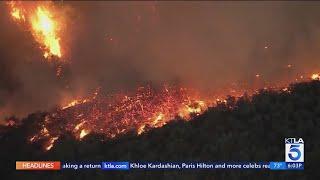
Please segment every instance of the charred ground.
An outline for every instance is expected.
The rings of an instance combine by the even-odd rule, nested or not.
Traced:
[[[241,178],[260,178],[285,179],[289,178],[308,179],[317,179],[317,163],[320,159],[320,130],[320,81],[312,81],[303,83],[293,84],[285,91],[262,90],[257,94],[250,97],[244,96],[237,100],[230,97],[227,104],[220,104],[216,107],[210,108],[203,114],[195,117],[189,122],[177,119],[160,128],[157,128],[138,136],[133,132],[112,140],[106,139],[104,135],[90,134],[80,141],[71,134],[66,133],[56,143],[54,148],[47,152],[42,151],[41,142],[33,144],[27,143],[26,137],[30,132],[40,128],[38,123],[43,120],[47,113],[33,113],[23,120],[21,125],[10,127],[2,127],[0,140],[1,154],[0,153],[2,179],[69,179],[73,178],[80,179],[104,179],[108,177],[114,179],[139,179],[143,178],[150,179],[202,179]],[[126,172],[115,172],[91,170],[83,171],[70,170],[55,172],[21,172],[15,171],[15,160],[49,160],[72,161],[187,161],[284,161],[284,137],[302,137],[305,142],[305,170],[298,172],[275,172],[250,170],[244,171],[237,170],[231,171],[216,170],[162,171],[147,171],[137,170]]]

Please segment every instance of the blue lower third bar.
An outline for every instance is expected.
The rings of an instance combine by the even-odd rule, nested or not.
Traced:
[[[287,169],[286,162],[270,162],[270,170],[286,170]]]
[[[105,170],[129,170],[129,162],[102,162],[102,169]]]

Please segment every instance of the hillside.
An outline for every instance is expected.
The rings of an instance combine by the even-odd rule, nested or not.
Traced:
[[[26,135],[38,128],[39,121],[42,121],[47,113],[34,113],[25,118],[19,126],[1,128],[0,146],[2,150],[0,156],[0,166],[2,173],[2,179],[89,179],[103,179],[107,177],[113,179],[120,179],[124,178],[133,179],[213,179],[238,178],[253,179],[252,175],[257,178],[280,179],[294,178],[301,179],[316,179],[320,177],[316,171],[316,162],[320,161],[320,109],[320,81],[314,81],[303,83],[293,84],[285,91],[262,90],[257,94],[251,97],[244,96],[238,100],[230,97],[227,104],[220,104],[216,107],[210,108],[204,113],[187,121],[177,119],[162,127],[154,129],[139,136],[134,133],[130,133],[116,139],[106,139],[103,135],[95,134],[89,134],[80,141],[76,139],[72,135],[67,133],[57,141],[54,148],[46,152],[41,149],[41,142],[33,144],[27,143]],[[197,170],[181,171],[141,171],[115,172],[90,170],[84,171],[34,172],[15,172],[15,160],[49,160],[72,161],[195,161],[284,161],[284,137],[303,137],[305,144],[305,170],[298,172],[277,172],[249,170],[245,171],[236,170],[232,171]]]

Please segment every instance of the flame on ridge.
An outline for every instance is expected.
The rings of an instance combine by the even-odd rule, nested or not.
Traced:
[[[127,133],[134,132],[138,135],[142,134],[153,128],[158,128],[179,117],[187,121],[196,116],[201,114],[211,107],[222,104],[228,107],[229,100],[222,94],[209,97],[202,97],[193,90],[185,88],[173,87],[166,86],[160,90],[155,90],[149,86],[145,87],[140,87],[134,94],[117,94],[110,96],[98,96],[97,90],[91,98],[79,99],[73,100],[65,106],[46,116],[42,124],[42,129],[34,135],[29,138],[30,143],[43,139],[48,139],[44,150],[51,150],[55,142],[64,132],[72,132],[76,138],[80,140],[92,133],[104,134],[108,138],[114,138],[123,135]],[[223,92],[230,94],[236,98],[242,96],[245,92],[251,94],[258,92],[254,90],[250,92],[233,88],[230,92]],[[285,86],[273,87],[271,89],[276,89],[286,93],[290,93],[290,89]],[[318,74],[312,74],[309,80],[320,80]],[[270,89],[265,87],[264,89]]]

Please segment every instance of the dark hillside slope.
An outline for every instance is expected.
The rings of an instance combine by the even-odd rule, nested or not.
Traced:
[[[1,166],[1,179],[22,179],[26,180],[41,179],[107,179],[120,179],[124,178],[133,179],[240,179],[258,179],[262,178],[269,179],[320,179],[319,173],[316,172],[318,168],[316,162],[320,162],[320,80],[311,82],[294,84],[286,91],[262,91],[252,97],[243,97],[236,101],[231,96],[226,104],[221,104],[194,118],[188,122],[178,119],[161,128],[155,129],[140,136],[129,134],[114,140],[105,140],[102,135],[93,134],[86,136],[82,141],[78,141],[68,134],[58,140],[54,148],[47,152],[43,152],[37,144],[26,144],[25,134],[38,127],[36,122],[44,119],[45,113],[34,113],[24,120],[22,125],[9,129],[3,128],[0,142],[1,152],[0,156]],[[14,170],[16,160],[49,160],[72,161],[195,161],[284,161],[284,137],[303,137],[305,144],[305,171],[277,172],[250,170],[245,171],[235,170],[210,170],[160,171],[145,171],[137,170],[125,172],[117,172],[90,170],[82,171],[36,172],[18,172]]]

